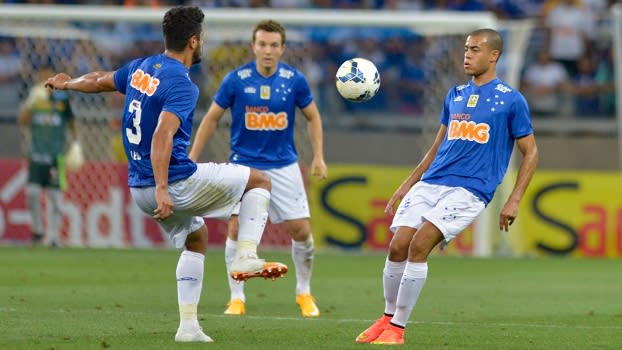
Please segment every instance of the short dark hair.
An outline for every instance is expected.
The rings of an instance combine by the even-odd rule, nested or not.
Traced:
[[[487,45],[491,51],[494,50],[499,50],[499,58],[503,51],[503,40],[500,34],[496,30],[488,28],[484,28],[482,29],[478,29],[470,33],[469,36],[485,36],[486,38]]]
[[[172,51],[179,52],[183,51],[187,45],[188,39],[194,36],[200,37],[204,15],[201,9],[198,7],[177,6],[170,9],[165,13],[162,24],[165,48]]]
[[[269,19],[268,20],[264,20],[258,23],[255,27],[253,31],[252,42],[254,43],[256,38],[256,34],[258,31],[273,32],[280,33],[282,38],[281,44],[285,44],[286,34],[285,28],[279,23],[273,20]]]

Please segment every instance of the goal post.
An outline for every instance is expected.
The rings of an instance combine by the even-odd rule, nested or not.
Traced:
[[[506,48],[499,66],[500,77],[517,88],[526,44],[533,23],[498,21],[494,14],[486,12],[344,10],[309,9],[298,10],[205,8],[205,50],[207,58],[197,73],[210,79],[200,87],[203,96],[209,98],[225,73],[251,57],[248,48],[252,29],[258,21],[271,18],[287,26],[288,44],[285,60],[304,71],[314,88],[323,93],[322,85],[313,85],[331,74],[330,70],[313,64],[313,39],[320,32],[324,41],[340,43],[345,50],[366,45],[366,38],[374,38],[377,45],[396,36],[417,36],[425,42],[422,54],[426,72],[426,84],[421,108],[414,112],[395,109],[379,109],[368,113],[363,105],[354,111],[344,107],[334,91],[334,80],[332,88],[320,105],[329,107],[321,112],[328,129],[346,128],[359,125],[390,130],[409,131],[423,152],[430,146],[438,128],[438,118],[444,97],[450,87],[465,81],[461,58],[465,35],[472,30],[485,27],[499,29],[506,40]],[[109,6],[23,5],[3,4],[0,11],[0,37],[13,38],[20,51],[25,52],[23,82],[18,88],[22,97],[33,82],[38,61],[50,62],[76,74],[95,69],[112,69],[129,54],[136,56],[153,54],[162,51],[160,24],[167,8],[126,8]],[[121,114],[118,97],[111,95],[94,96],[77,93],[71,100],[84,130],[85,154],[90,161],[107,161],[115,159],[108,142],[118,133],[118,119]],[[487,211],[475,226],[474,253],[480,257],[495,254],[492,238],[499,207],[491,205]],[[208,151],[211,160],[223,161],[227,159],[229,134],[225,131],[215,134]],[[87,183],[103,186],[122,183],[117,172],[104,168],[85,175],[97,179]],[[305,123],[297,123],[296,135],[301,161],[308,163],[310,156]],[[123,232],[123,238],[112,241],[112,245],[132,245],[133,233]],[[272,243],[276,246],[290,242],[285,236],[278,236]],[[396,91],[396,87],[384,80],[380,90]],[[196,118],[200,118],[208,104],[204,102],[197,107]],[[501,185],[497,198],[508,195],[507,185]],[[139,229],[139,224],[125,224],[121,230]],[[370,55],[377,54],[378,47],[365,47]],[[84,231],[74,242],[89,236]],[[110,191],[104,189],[98,196],[108,196]],[[128,207],[123,215],[130,215],[134,209]],[[88,197],[84,203],[98,199]],[[418,159],[410,159],[410,165]],[[137,45],[146,42],[150,45]]]

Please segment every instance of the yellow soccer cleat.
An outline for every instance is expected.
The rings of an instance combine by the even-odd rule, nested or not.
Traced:
[[[371,342],[371,344],[378,345],[404,345],[404,329],[390,324],[375,340]]]
[[[296,302],[300,307],[302,316],[307,317],[317,317],[321,314],[315,302],[315,298],[309,294],[300,294],[296,296]]]
[[[229,315],[240,316],[245,314],[245,302],[240,299],[234,299],[229,301],[227,305],[227,309],[224,312],[225,315]]]
[[[386,316],[386,315],[381,318],[377,320],[368,328],[360,334],[355,339],[356,343],[370,343],[378,338],[383,331],[388,327],[392,316]]]

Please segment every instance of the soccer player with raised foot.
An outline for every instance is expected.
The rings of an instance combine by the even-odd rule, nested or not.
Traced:
[[[176,247],[183,249],[177,264],[176,273],[180,323],[174,340],[178,342],[213,342],[203,331],[198,322],[197,312],[204,276],[204,255],[207,245],[207,229],[203,217],[228,217],[235,206],[241,202],[240,217],[240,236],[244,243],[238,258],[238,266],[241,273],[274,277],[282,276],[287,270],[286,266],[278,263],[267,263],[257,257],[256,249],[264,230],[268,215],[267,209],[270,201],[271,180],[267,175],[255,169],[235,164],[195,163],[187,155],[195,106],[198,99],[198,88],[190,79],[188,73],[191,65],[200,61],[202,50],[204,13],[197,7],[178,7],[170,8],[165,14],[162,23],[165,49],[164,53],[133,60],[117,70],[109,72],[91,72],[73,79],[63,72],[47,80],[46,86],[62,90],[72,90],[89,93],[119,91],[125,95],[125,110],[122,120],[123,143],[128,160],[128,182],[133,199],[144,212],[152,216],[169,236]]]
[[[309,221],[310,215],[306,193],[299,165],[294,140],[294,125],[296,108],[300,109],[307,122],[313,150],[313,158],[310,169],[312,175],[319,179],[326,178],[327,169],[323,156],[323,134],[320,114],[311,94],[307,81],[300,71],[280,61],[285,49],[285,30],[277,21],[265,20],[257,24],[252,33],[251,47],[256,59],[232,71],[225,77],[214,97],[211,105],[198,128],[189,157],[196,161],[208,140],[213,134],[226,109],[232,110],[230,162],[260,169],[269,175],[272,181],[272,198],[269,210],[271,223],[285,223],[292,240],[292,257],[296,272],[296,301],[304,317],[317,317],[320,313],[311,292],[310,283],[314,253],[314,244]],[[237,273],[236,257],[246,244],[242,234],[241,208],[239,214],[235,211],[229,220],[228,233],[225,249],[225,260],[228,272],[234,278],[228,278],[231,296],[225,315],[245,315],[244,284],[233,280]]]
[[[522,94],[497,77],[496,66],[503,49],[502,37],[493,29],[480,29],[469,33],[464,46],[464,72],[473,77],[466,84],[452,87],[446,96],[440,117],[441,125],[433,144],[422,160],[394,193],[384,211],[395,215],[391,225],[393,234],[383,272],[383,283],[385,304],[384,315],[357,337],[355,342],[385,345],[400,345],[404,343],[404,333],[407,322],[423,288],[428,274],[428,255],[442,241],[449,242],[473,222],[491,200],[507,169],[514,144],[523,155],[513,189],[500,213],[499,224],[501,230],[506,231],[516,218],[520,201],[536,169],[538,153],[527,104]],[[399,202],[399,208],[394,212],[394,205]]]

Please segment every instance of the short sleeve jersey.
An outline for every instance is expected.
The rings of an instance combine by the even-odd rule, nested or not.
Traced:
[[[31,154],[31,159],[36,162],[51,164],[57,155],[64,153],[66,138],[66,131],[67,125],[74,117],[69,101],[69,94],[65,91],[56,90],[51,92],[48,99],[37,101],[32,107],[31,130],[32,141]]]
[[[214,98],[215,103],[224,109],[231,108],[232,119],[231,134],[231,153],[229,158],[230,162],[261,169],[279,168],[297,162],[297,154],[294,142],[294,124],[296,107],[302,109],[308,106],[313,100],[308,84],[302,73],[289,65],[279,62],[275,75],[265,78],[257,72],[255,62],[251,62],[231,71],[224,79]]]
[[[193,174],[197,168],[196,164],[188,157],[187,150],[190,140],[194,111],[198,97],[198,87],[189,79],[188,70],[181,62],[162,54],[134,60],[116,71],[114,77],[115,85],[118,91],[125,94],[125,108],[122,120],[122,131],[123,143],[129,166],[128,183],[129,187],[146,187],[155,185],[155,181],[150,157],[152,139],[161,112],[166,111],[172,113],[178,117],[181,125],[173,137],[172,152],[169,165],[169,183],[187,178]]]
[[[465,188],[481,199],[487,205],[492,198],[507,169],[515,140],[533,133],[528,106],[523,96],[500,79],[495,79],[479,87],[472,82],[450,89],[445,99],[440,118],[441,123],[447,126],[447,133],[438,150],[437,155],[427,171],[423,175],[422,180],[428,183]]]

